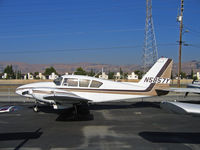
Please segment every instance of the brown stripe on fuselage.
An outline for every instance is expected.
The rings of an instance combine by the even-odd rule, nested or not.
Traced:
[[[33,93],[44,94],[53,94],[54,92],[53,91],[49,91],[39,90],[33,90]]]

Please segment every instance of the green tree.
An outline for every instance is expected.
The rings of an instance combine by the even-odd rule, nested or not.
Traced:
[[[39,77],[37,77],[39,74],[39,72],[34,72],[34,74],[33,75],[35,79],[39,79]]]
[[[173,72],[172,70],[171,75],[171,79],[174,79]]]
[[[51,66],[51,67],[45,69],[44,75],[47,76],[51,75],[54,71],[55,74],[57,74],[56,70]]]
[[[120,75],[121,75],[120,79],[123,79],[124,78],[124,74],[120,66]]]
[[[181,79],[188,77],[187,76],[185,72],[181,72],[180,75]]]
[[[110,72],[109,70],[108,75],[108,79],[114,79],[114,72]]]
[[[90,72],[87,73],[89,77],[90,76],[94,76],[95,75],[95,71],[94,73],[93,69],[91,69]]]
[[[16,79],[21,79],[22,73],[21,75],[21,71],[16,71],[15,74]]]
[[[194,73],[192,68],[190,76],[192,80],[194,77]]]
[[[128,77],[128,73],[127,72],[123,74],[124,79],[127,79]]]
[[[142,79],[142,77],[144,73],[142,71],[138,70],[134,71],[135,73],[136,74],[137,74],[139,79]]]
[[[8,65],[4,70],[4,73],[7,73],[7,79],[15,79],[15,74],[13,70],[12,65]]]
[[[76,75],[87,75],[87,72],[85,70],[84,71],[82,67],[79,67],[79,69],[78,67],[74,73]]]

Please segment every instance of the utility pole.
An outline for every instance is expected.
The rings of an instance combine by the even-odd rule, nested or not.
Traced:
[[[180,15],[178,16],[178,20],[180,23],[180,28],[179,43],[179,57],[178,72],[178,77],[177,86],[180,87],[180,82],[181,68],[181,57],[182,51],[181,53],[182,45],[183,42],[182,41],[182,36],[183,22],[183,13],[184,7],[183,9],[184,3],[183,5],[184,0],[181,0],[181,4]]]

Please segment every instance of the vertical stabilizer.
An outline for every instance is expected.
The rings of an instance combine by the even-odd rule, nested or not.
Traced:
[[[155,96],[155,93],[158,93],[154,90],[158,89],[160,90],[161,89],[168,88],[171,80],[170,78],[171,78],[172,63],[173,63],[172,59],[166,58],[161,58],[157,60],[157,61],[152,67],[143,77],[138,84],[140,86],[145,87],[152,90],[150,91],[154,93]],[[149,88],[150,87],[152,88]]]

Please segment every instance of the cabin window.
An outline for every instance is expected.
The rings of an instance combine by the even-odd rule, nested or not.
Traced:
[[[63,79],[64,78],[61,77],[57,78],[53,81],[57,86],[61,85],[61,83]]]
[[[90,82],[90,80],[84,79],[80,79],[79,82],[79,87],[88,87]]]
[[[92,80],[90,87],[99,88],[103,83],[98,81]]]
[[[78,85],[78,79],[74,78],[65,78],[63,84],[65,86],[70,86],[77,87]]]

